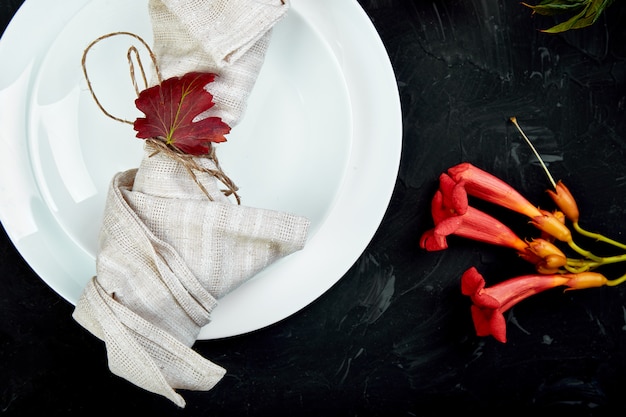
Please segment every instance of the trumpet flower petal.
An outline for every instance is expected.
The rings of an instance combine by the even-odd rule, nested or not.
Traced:
[[[509,247],[521,251],[526,251],[527,243],[520,238],[508,227],[493,217],[468,205],[467,196],[463,187],[463,182],[456,183],[446,174],[441,174],[440,179],[440,188],[434,195],[431,205],[431,212],[435,224],[434,228],[425,232],[420,239],[420,246],[424,249],[431,251],[447,249],[447,236],[454,235],[496,245]]]
[[[448,169],[448,174],[453,181],[463,185],[467,194],[506,208],[524,215],[530,218],[533,225],[542,231],[562,241],[571,241],[572,237],[569,230],[554,214],[538,209],[509,184],[489,173],[469,163],[462,163]]]
[[[464,182],[466,192],[470,195],[501,206],[522,214],[532,218],[541,215],[540,210],[531,203],[510,185],[493,175],[469,163],[465,162],[452,167],[448,169],[448,173],[455,182]]]
[[[471,311],[475,329],[477,336],[492,336],[497,340],[503,343],[507,342],[506,333],[506,322],[502,314],[521,301],[535,294],[560,286],[566,286],[569,290],[599,287],[607,284],[608,280],[601,273],[587,272],[576,274],[525,275],[509,279],[490,287],[486,287],[484,278],[475,267],[471,267],[462,275],[461,282],[462,293],[470,297],[472,301]]]

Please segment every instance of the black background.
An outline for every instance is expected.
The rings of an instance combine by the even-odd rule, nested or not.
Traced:
[[[526,300],[507,312],[508,343],[475,336],[467,299],[460,294],[459,277],[469,266],[476,265],[490,283],[533,271],[509,251],[451,237],[448,251],[427,254],[418,247],[419,235],[432,226],[429,207],[439,174],[450,166],[466,160],[503,178],[537,204],[549,206],[544,190],[550,186],[537,161],[507,119],[516,116],[558,179],[563,179],[578,199],[583,226],[625,240],[626,146],[626,3],[618,0],[593,27],[555,36],[539,32],[556,20],[535,15],[515,0],[418,1],[414,0],[359,0],[385,44],[394,67],[403,110],[403,154],[395,191],[379,231],[355,265],[330,291],[298,313],[273,326],[246,335],[215,341],[198,341],[193,348],[229,371],[222,381],[210,392],[181,392],[188,404],[184,410],[109,373],[104,345],[70,318],[73,308],[29,269],[4,232],[0,231],[0,412],[4,415],[82,416],[97,413],[127,413],[136,415],[273,416],[428,416],[456,410],[509,415],[554,412],[577,416],[623,415],[626,409],[626,290],[620,287],[571,292],[552,290]],[[0,0],[0,25],[4,29],[22,1]],[[533,233],[521,218],[495,210],[521,234]],[[626,268],[617,265],[606,272],[613,278],[626,272]]]

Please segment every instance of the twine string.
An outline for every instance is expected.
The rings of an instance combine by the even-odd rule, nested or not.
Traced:
[[[221,192],[228,197],[233,194],[238,204],[241,204],[240,196],[237,194],[238,188],[230,178],[225,174],[220,166],[215,149],[213,146],[207,155],[202,157],[211,160],[215,165],[217,169],[212,169],[198,164],[197,158],[199,158],[181,151],[173,145],[165,143],[165,140],[158,138],[150,138],[145,141],[154,149],[153,153],[148,156],[151,157],[159,153],[162,153],[175,160],[181,164],[185,168],[202,191],[212,201],[214,200],[209,194],[203,184],[199,181],[195,172],[201,172],[206,173],[215,177],[227,187]]]
[[[107,111],[98,98],[96,94],[87,70],[87,55],[96,44],[106,39],[116,36],[130,36],[141,42],[148,52],[152,61],[159,83],[161,83],[162,79],[156,57],[149,45],[139,36],[131,32],[111,32],[113,33],[106,34],[92,41],[86,48],[83,53],[81,63],[85,79],[90,92],[95,102],[103,113],[114,120],[124,123],[132,125],[134,122],[116,116]],[[147,85],[147,81],[145,77],[145,73],[138,51],[135,47],[131,47],[127,55],[129,61],[131,76],[136,91],[138,91],[135,74],[134,66],[131,57],[134,53],[141,69],[144,80],[146,80],[145,84]]]
[[[131,46],[128,51],[127,56],[130,72],[130,77],[137,96],[139,96],[142,89],[138,86],[136,73],[135,68],[135,60],[139,68],[143,83],[143,89],[148,88],[148,83],[146,73],[139,52],[135,46]]]
[[[183,166],[210,201],[214,201],[204,186],[197,177],[196,172],[206,173],[214,177],[227,187],[221,190],[225,196],[234,196],[238,204],[241,204],[241,199],[237,192],[238,188],[234,183],[224,172],[220,166],[214,146],[210,146],[210,150],[206,155],[196,156],[185,153],[174,145],[166,143],[165,139],[156,137],[145,140],[154,150],[150,157],[161,152],[178,162]],[[103,113],[113,120],[134,126],[134,122],[114,115],[105,108],[97,97],[87,70],[87,56],[90,50],[98,43],[114,36],[130,36],[139,41],[148,52],[154,68],[159,84],[163,81],[156,57],[149,45],[139,36],[131,32],[113,32],[99,37],[90,43],[84,51],[81,63],[85,79],[89,90],[96,104]],[[137,79],[137,72],[139,72],[145,90],[148,86],[148,82],[145,69],[139,51],[135,46],[131,46],[127,52],[127,57],[131,81],[138,97],[141,91]],[[207,158],[214,163],[216,169],[211,169],[199,164],[196,158]]]

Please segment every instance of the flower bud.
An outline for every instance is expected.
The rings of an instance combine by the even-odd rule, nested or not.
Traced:
[[[542,274],[553,274],[558,272],[559,268],[567,264],[567,259],[564,253],[557,247],[549,241],[544,239],[539,238],[527,243],[526,254],[523,258],[534,264],[537,271]]]
[[[563,212],[568,219],[573,222],[578,222],[579,218],[579,212],[576,201],[572,195],[567,187],[560,181],[556,185],[555,190],[557,191],[547,190],[549,195],[555,203]]]
[[[559,272],[559,268],[554,268],[546,266],[543,262],[535,265],[535,270],[540,274],[545,275],[549,275],[556,274]]]
[[[562,211],[557,210],[555,210],[551,213],[563,224],[565,224],[565,220],[566,220],[565,216]],[[554,242],[555,238],[549,234],[543,231],[541,231],[541,238],[546,240],[550,242]]]
[[[549,255],[557,255],[565,258],[564,253],[556,246],[550,242],[544,239],[538,238],[528,243],[528,249],[542,258],[544,258]]]
[[[572,241],[572,237],[571,232],[554,214],[544,210],[541,210],[541,216],[533,217],[531,221],[534,226],[552,236],[560,241],[567,242]]]

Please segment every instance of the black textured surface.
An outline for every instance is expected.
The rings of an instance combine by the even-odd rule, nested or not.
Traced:
[[[459,293],[459,276],[474,264],[491,282],[530,272],[529,266],[515,259],[510,252],[458,239],[445,252],[425,253],[417,245],[421,233],[432,226],[428,208],[440,171],[466,160],[503,178],[535,202],[546,203],[544,191],[549,185],[535,158],[507,119],[515,115],[547,161],[554,176],[564,180],[579,200],[583,225],[624,239],[626,143],[626,3],[617,1],[594,27],[561,35],[546,35],[537,30],[553,24],[553,19],[534,16],[516,0],[419,1],[415,0],[359,0],[383,38],[395,70],[403,109],[403,155],[396,189],[380,229],[357,263],[335,286],[314,303],[280,323],[250,334],[217,341],[199,341],[193,348],[229,372],[211,392],[183,392],[188,406],[182,411],[167,400],[144,391],[108,372],[104,345],[71,319],[72,307],[44,284],[22,259],[2,230],[0,237],[0,412],[4,415],[84,416],[98,412],[134,415],[273,416],[429,416],[457,410],[512,415],[523,411],[581,416],[622,415],[626,412],[626,289],[619,287],[573,292],[550,291],[524,301],[507,313],[509,342],[505,344],[475,336],[469,312],[469,301]],[[0,0],[0,24],[4,27],[22,2],[18,0]]]

